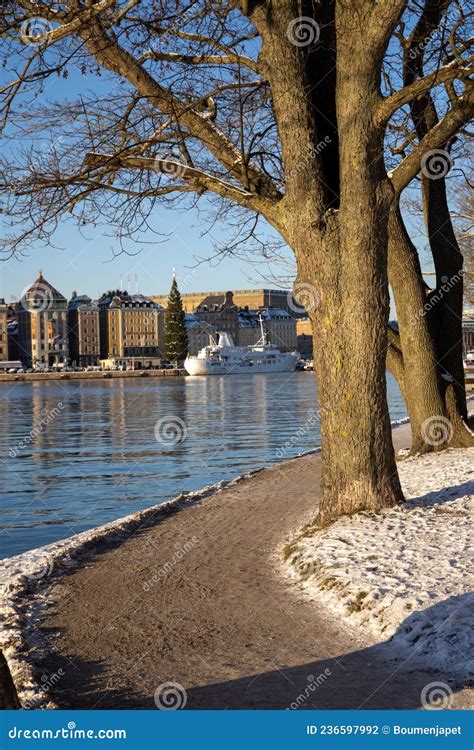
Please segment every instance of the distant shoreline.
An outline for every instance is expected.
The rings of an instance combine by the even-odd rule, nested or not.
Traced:
[[[0,383],[5,382],[37,381],[42,380],[65,380],[126,378],[147,377],[169,377],[186,376],[187,374],[183,367],[176,369],[150,370],[114,371],[63,372],[39,373],[0,373]]]

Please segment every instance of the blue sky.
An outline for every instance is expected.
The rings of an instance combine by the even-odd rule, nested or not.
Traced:
[[[39,268],[43,269],[44,276],[68,298],[73,290],[96,297],[109,288],[128,287],[135,292],[136,283],[140,292],[146,294],[160,294],[169,292],[174,267],[182,291],[219,290],[263,286],[254,266],[236,258],[224,258],[218,263],[199,262],[199,258],[210,257],[213,252],[213,239],[222,240],[224,233],[222,228],[214,227],[210,234],[202,236],[203,228],[196,211],[185,212],[159,209],[159,225],[169,238],[158,238],[151,234],[143,236],[143,244],[137,244],[133,250],[135,255],[124,254],[113,256],[113,239],[91,229],[85,238],[78,228],[70,222],[63,225],[56,235],[55,242],[65,250],[41,247],[20,258],[12,258],[0,262],[0,296],[9,301],[13,296],[19,297],[26,286],[36,278]]]

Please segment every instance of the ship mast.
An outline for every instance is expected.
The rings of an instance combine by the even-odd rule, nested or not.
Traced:
[[[258,320],[260,324],[261,336],[261,341],[263,346],[267,346],[267,337],[263,324],[263,318],[261,313],[259,313],[258,316]]]

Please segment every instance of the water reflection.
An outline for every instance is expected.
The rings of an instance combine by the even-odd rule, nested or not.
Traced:
[[[314,417],[316,390],[314,377],[309,373],[284,374],[217,378],[123,379],[92,381],[60,381],[5,384],[0,387],[2,418],[0,425],[0,446],[3,474],[0,490],[0,551],[3,558],[101,524],[187,491],[228,478],[315,447],[320,442],[319,423]],[[184,441],[161,443],[154,437],[157,420],[171,416],[186,425],[187,435]],[[406,413],[395,381],[389,379],[389,398],[392,418],[397,419]]]

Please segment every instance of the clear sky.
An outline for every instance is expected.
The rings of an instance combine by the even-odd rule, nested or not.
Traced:
[[[170,237],[166,238],[144,235],[142,244],[137,244],[132,255],[124,254],[113,256],[114,240],[89,228],[86,234],[71,223],[65,223],[57,233],[55,243],[65,250],[43,247],[31,250],[27,256],[0,261],[0,296],[9,301],[14,297],[20,297],[25,288],[33,282],[41,268],[45,277],[68,298],[73,290],[96,298],[106,289],[123,287],[135,291],[137,284],[139,292],[149,295],[166,293],[170,290],[173,268],[175,268],[181,291],[220,290],[273,285],[260,280],[255,265],[236,258],[224,258],[218,262],[199,262],[200,258],[210,257],[213,253],[213,240],[223,240],[224,227],[214,227],[210,234],[202,236],[204,229],[195,210],[186,212],[159,209],[159,217],[161,230]]]

